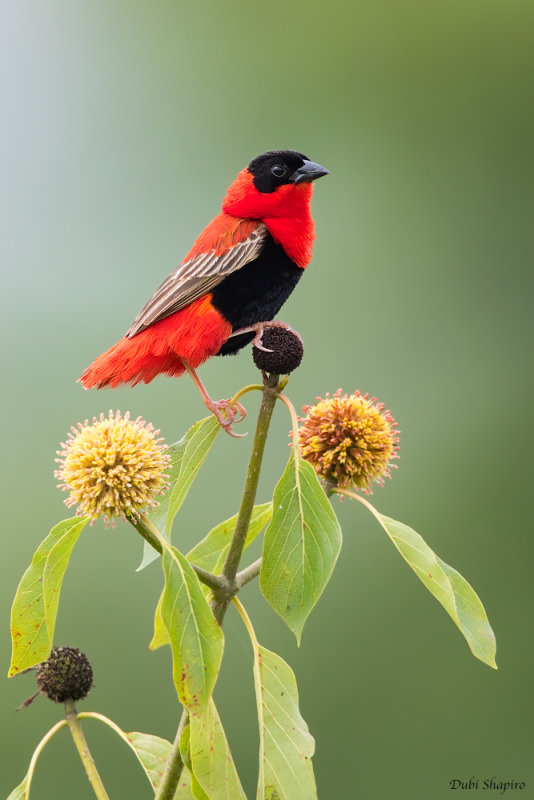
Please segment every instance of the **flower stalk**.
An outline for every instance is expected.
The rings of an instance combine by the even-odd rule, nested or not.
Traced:
[[[234,532],[221,574],[228,582],[232,590],[229,596],[223,597],[215,597],[212,606],[216,619],[221,623],[225,612],[232,597],[238,590],[235,581],[241,559],[255,501],[261,466],[265,448],[267,434],[271,420],[279,389],[279,375],[265,375],[263,393],[242,498]]]
[[[94,792],[98,800],[109,800],[109,797],[103,784],[90,751],[72,699],[65,700],[65,717],[77,749]]]

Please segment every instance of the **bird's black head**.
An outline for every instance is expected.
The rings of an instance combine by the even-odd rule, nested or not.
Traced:
[[[272,193],[281,185],[293,183],[310,182],[328,173],[327,169],[311,161],[304,154],[286,149],[285,151],[269,151],[253,159],[248,166],[248,170],[253,176],[253,182],[256,189],[263,193]]]

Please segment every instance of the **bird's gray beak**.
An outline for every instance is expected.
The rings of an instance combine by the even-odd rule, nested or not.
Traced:
[[[322,166],[312,161],[304,160],[304,164],[296,170],[292,177],[292,181],[296,184],[303,182],[311,182],[325,175],[329,174],[329,170]]]

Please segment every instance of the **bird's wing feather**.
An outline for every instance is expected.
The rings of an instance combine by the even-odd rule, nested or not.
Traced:
[[[183,308],[212,289],[228,275],[254,260],[260,253],[268,233],[266,226],[261,222],[253,223],[249,220],[235,220],[235,224],[226,230],[220,231],[220,224],[217,217],[213,222],[213,235],[206,239],[212,247],[197,253],[195,246],[178,268],[165,279],[152,297],[139,313],[126,335],[130,338],[156,322]],[[209,226],[205,233],[211,232]]]

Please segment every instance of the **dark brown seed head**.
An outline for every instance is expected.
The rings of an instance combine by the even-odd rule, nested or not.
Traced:
[[[69,699],[76,701],[85,698],[92,686],[93,678],[93,673],[91,665],[86,655],[77,649],[66,647],[54,647],[48,660],[40,664],[37,669],[37,682],[40,692],[44,694],[50,699],[59,703]]]
[[[253,360],[258,369],[268,373],[286,375],[292,372],[300,365],[303,355],[303,345],[299,336],[292,331],[276,327],[266,328],[262,336],[262,345],[273,352],[269,352],[253,347]]]

